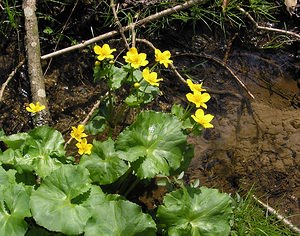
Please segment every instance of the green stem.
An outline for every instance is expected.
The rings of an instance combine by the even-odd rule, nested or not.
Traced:
[[[140,181],[137,177],[135,180],[129,187],[125,193],[124,195],[126,198],[129,194],[136,186]]]
[[[182,121],[186,120],[189,115],[190,117],[190,113],[193,107],[189,104],[191,103],[189,103],[184,112],[180,120]]]

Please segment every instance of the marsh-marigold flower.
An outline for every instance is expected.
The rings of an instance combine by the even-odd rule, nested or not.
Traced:
[[[88,137],[87,136],[84,132],[84,125],[78,125],[77,129],[76,127],[72,127],[71,136],[71,137],[75,139],[79,142],[83,139],[82,138]]]
[[[94,52],[98,55],[97,58],[100,62],[101,61],[107,58],[109,59],[113,59],[115,57],[112,54],[112,52],[116,51],[116,49],[111,49],[109,45],[108,44],[104,44],[101,48],[99,45],[94,46]]]
[[[161,52],[159,49],[155,49],[155,61],[159,62],[159,63],[164,65],[167,69],[168,67],[168,65],[174,61],[170,60],[171,55],[170,51],[166,50],[167,51]]]
[[[187,79],[187,83],[191,91],[196,92],[202,92],[207,90],[203,88],[202,89],[202,84],[204,83],[196,84],[195,84],[189,79]]]
[[[214,126],[210,123],[214,117],[213,115],[209,114],[207,114],[205,115],[203,110],[201,109],[197,109],[195,113],[195,115],[191,115],[191,116],[194,120],[205,128],[213,128]]]
[[[28,104],[30,105],[26,107],[26,109],[28,112],[35,113],[39,112],[45,109],[45,106],[40,104],[38,101],[36,104],[32,103]]]
[[[91,154],[91,150],[93,146],[92,144],[88,144],[87,141],[86,137],[85,139],[84,137],[81,141],[76,144],[77,148],[78,148],[78,152],[80,155],[87,154]]]
[[[138,53],[137,49],[134,47],[133,47],[125,54],[127,55],[123,57],[127,63],[130,63],[132,67],[136,69],[142,66],[146,66],[148,64],[148,60],[146,60],[147,56],[145,53]]]
[[[145,68],[142,73],[144,79],[150,84],[154,86],[159,86],[159,81],[163,81],[163,79],[162,78],[158,79],[157,78],[157,73],[155,72],[150,72],[149,68]]]
[[[207,108],[207,105],[205,103],[210,100],[211,96],[207,93],[193,92],[195,93],[190,93],[186,94],[186,96],[188,100],[189,101],[195,104],[197,108],[201,107],[202,106],[203,108]]]

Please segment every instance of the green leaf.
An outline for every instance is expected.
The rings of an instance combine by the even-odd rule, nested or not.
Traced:
[[[25,217],[30,217],[31,215],[29,205],[29,194],[28,190],[26,190],[22,184],[8,184],[0,186],[0,235],[5,235],[22,236],[26,233],[27,229],[27,224],[24,220]]]
[[[11,170],[5,171],[1,165],[0,168],[0,186],[5,185],[9,183],[9,184],[13,184],[16,183],[15,178],[16,171],[15,170]]]
[[[20,154],[20,150],[18,153],[18,150],[14,150],[10,148],[6,150],[2,153],[0,153],[0,162],[3,164],[7,164],[14,165],[15,161],[14,161],[16,156],[21,156]]]
[[[164,198],[163,205],[159,206],[157,213],[158,220],[165,234],[165,235],[176,236],[187,236],[192,235],[196,236],[201,235],[210,236],[229,235],[230,229],[229,220],[232,212],[231,203],[231,199],[229,195],[224,193],[220,193],[217,189],[210,189],[202,186],[200,189],[187,187],[187,188],[177,190],[168,194]]]
[[[112,74],[110,81],[109,79],[109,85],[111,88],[111,89],[115,90],[120,88],[123,80],[127,77],[127,73],[123,68],[119,68],[115,66],[111,66]]]
[[[14,150],[20,148],[28,137],[28,134],[26,133],[17,133],[19,134],[15,134],[7,136],[2,136],[0,137],[0,141],[2,141],[6,144],[8,148],[10,148]]]
[[[139,97],[138,98],[136,94],[132,94],[128,96],[125,100],[125,102],[128,106],[133,107],[139,106],[142,102],[143,104],[143,100]]]
[[[105,201],[99,204],[92,209],[92,216],[87,223],[85,230],[85,236],[105,235],[122,236],[154,236],[156,231],[156,226],[153,220],[150,215],[142,213],[141,208],[137,205],[128,201],[118,200],[120,201]]]
[[[27,138],[24,144],[23,151],[24,157],[16,159],[16,168],[20,167],[23,169],[32,168],[40,177],[44,177],[50,174],[54,170],[60,167],[63,164],[56,158],[64,157],[65,153],[64,146],[64,140],[61,133],[52,128],[45,126],[35,128],[35,129],[28,133],[30,138]]]
[[[88,134],[95,135],[103,132],[106,127],[106,121],[105,117],[101,116],[95,116],[92,120],[88,122],[88,123],[85,127],[85,129]]]
[[[65,155],[64,144],[64,140],[62,134],[56,130],[50,127],[45,126],[41,126],[34,129],[28,133],[31,138],[37,141],[39,141],[39,146],[43,146],[42,147],[38,147],[39,151],[50,156],[52,156],[61,157]],[[35,150],[35,148],[30,146],[30,141],[28,145],[28,143],[26,143],[29,147],[29,151],[31,151],[31,148]]]
[[[90,178],[95,182],[102,184],[109,184],[114,182],[128,170],[128,167],[124,161],[120,159],[117,152],[115,152],[114,145],[114,141],[111,139],[109,139],[103,143],[96,141],[93,142],[93,149],[91,155],[83,155],[80,161],[80,165],[87,168],[90,173]]]
[[[88,197],[91,185],[90,184],[89,174],[88,170],[80,166],[65,165],[58,169],[53,171],[50,175],[46,177],[39,188],[31,194],[30,203],[33,216],[36,222],[40,225],[52,231],[58,231],[67,234],[74,234],[76,235],[82,233],[86,223],[91,215],[88,209],[83,204]],[[76,199],[76,204],[74,199]]]
[[[140,113],[136,121],[124,131],[120,134],[116,144],[116,148],[119,152],[121,158],[130,162],[135,162],[133,166],[136,174],[140,179],[151,178],[158,174],[169,175],[170,170],[175,170],[179,168],[184,156],[185,148],[187,144],[186,139],[186,135],[183,134],[181,130],[181,122],[176,117],[171,114],[149,111]]]
[[[50,35],[54,32],[53,31],[49,26],[45,26],[47,27],[42,31],[46,34]]]
[[[109,75],[110,71],[109,67],[105,64],[104,65],[100,67],[101,66],[97,65],[95,66],[93,71],[95,72],[93,74],[94,80],[95,81],[99,79],[103,79],[107,77]],[[100,62],[103,63],[105,63],[105,61]]]

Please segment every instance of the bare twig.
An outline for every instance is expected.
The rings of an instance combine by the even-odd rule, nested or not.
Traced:
[[[31,93],[33,102],[39,102],[43,105],[46,107],[43,111],[36,114],[33,119],[35,126],[43,125],[49,123],[50,117],[46,95],[44,79],[41,65],[40,60],[40,47],[38,25],[37,18],[35,13],[36,7],[36,0],[23,0],[23,9],[25,17],[26,42],[27,59],[28,65],[28,69],[30,81]]]
[[[174,67],[173,63],[168,64],[170,65],[170,67],[178,78],[179,78],[180,82],[184,83],[182,84],[187,84],[186,80],[185,80],[177,70],[175,66]],[[148,40],[144,39],[136,39],[137,42],[143,43],[147,45],[154,50],[157,48]]]
[[[124,42],[127,49],[128,49],[129,51],[130,47],[128,43],[124,33],[124,28],[123,28],[121,23],[118,18],[115,6],[116,6],[114,2],[114,0],[111,0],[110,2],[110,6],[111,6],[115,21],[118,27],[118,30]]]
[[[122,27],[123,32],[127,31],[135,27],[144,25],[152,21],[157,20],[161,18],[179,11],[187,9],[192,6],[196,4],[203,4],[207,2],[207,0],[191,0],[184,3],[165,10],[149,16],[134,23],[132,23],[126,26]],[[116,36],[119,32],[115,30],[98,36],[83,42],[79,44],[50,53],[42,56],[41,59],[43,60],[47,59],[75,50],[84,48],[91,44],[95,43],[101,40],[109,38]]]
[[[251,196],[254,198],[255,202],[256,201],[267,210],[267,211],[276,216],[277,219],[280,220],[287,226],[292,230],[297,233],[300,234],[300,228],[299,228],[293,224],[288,220],[287,220],[285,216],[282,215],[277,211],[273,208],[266,204],[260,200],[254,195]]]
[[[86,125],[86,124],[96,110],[100,105],[102,101],[108,94],[108,92],[100,98],[94,105],[90,111],[85,118],[80,124],[85,125]],[[70,139],[65,143],[64,148],[65,148],[70,144],[73,139],[71,136]]]
[[[217,58],[207,54],[201,53],[202,54],[188,53],[182,53],[181,56],[191,56],[205,58],[209,60],[211,60],[217,63],[222,66],[229,71],[234,78],[241,86],[247,93],[252,99],[255,99],[254,95],[251,93],[247,87],[235,73],[232,69],[221,60]]]
[[[234,41],[238,34],[239,33],[235,33],[232,38],[231,38],[227,44],[227,48],[225,53],[224,56],[223,61],[226,65],[231,49],[232,49],[232,45]]]
[[[238,6],[236,7],[247,16],[250,21],[254,24],[257,29],[262,30],[270,31],[280,33],[286,34],[296,38],[299,40],[300,40],[300,35],[296,33],[290,31],[274,28],[269,27],[261,26],[257,23],[249,13],[242,8]]]
[[[19,68],[24,64],[25,60],[24,58],[23,60],[19,62],[19,63],[15,68],[10,74],[5,82],[2,84],[0,92],[0,102],[4,101],[3,100],[3,97],[4,91],[6,87],[10,81],[14,76]]]
[[[69,21],[77,5],[79,0],[77,0],[72,9],[71,12],[68,17],[62,28],[61,32],[60,30],[60,35],[62,35],[65,29],[66,28]],[[52,58],[51,58],[48,64],[46,69],[45,70],[44,75],[46,75],[46,74],[49,69],[52,62]],[[61,39],[61,36],[59,36],[59,37],[54,48],[54,51],[56,51],[58,46]]]

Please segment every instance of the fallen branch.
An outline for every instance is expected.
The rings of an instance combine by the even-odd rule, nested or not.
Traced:
[[[266,204],[260,200],[254,195],[251,196],[254,198],[255,202],[256,201],[269,212],[275,216],[278,220],[280,220],[293,231],[299,234],[300,234],[300,228],[297,227],[288,220],[287,220],[285,216],[282,215],[277,211],[273,208]]]
[[[35,126],[45,125],[50,121],[50,117],[46,95],[44,79],[41,65],[40,60],[40,47],[38,25],[37,18],[35,13],[36,7],[36,0],[23,0],[23,9],[25,17],[26,42],[26,50],[27,54],[28,70],[30,81],[32,100],[34,103],[39,102],[46,107],[44,110],[34,115],[33,120]]]
[[[114,2],[114,0],[111,0],[110,5],[111,6],[115,21],[118,27],[119,32],[124,42],[127,49],[128,49],[129,51],[130,47],[125,36],[124,31],[124,30],[121,23],[118,18],[115,6],[116,6]]]
[[[227,91],[223,91],[207,89],[207,92],[212,94],[227,95],[233,96],[236,97],[241,100],[244,100],[244,98],[240,95],[233,92]],[[173,63],[169,63],[170,67],[173,71],[181,83],[187,86],[187,83],[184,77],[180,74],[176,68]],[[137,42],[143,43],[147,45],[154,50],[155,48],[155,47],[149,40],[143,39],[136,39]]]
[[[62,28],[62,29],[59,34],[62,35],[66,28],[68,23],[71,18],[72,14],[73,16],[74,11],[77,6],[79,0],[77,0],[74,5],[70,13],[69,14],[67,19]],[[47,67],[44,72],[44,77],[47,73],[47,72],[49,69],[52,62],[52,57],[48,63]],[[54,51],[56,51],[60,41],[62,37],[60,36],[58,39],[54,48]]]
[[[203,4],[207,2],[207,0],[191,0],[179,5],[178,5],[149,16],[136,22],[130,24],[126,26],[122,27],[123,32],[130,30],[138,26],[141,26],[146,24],[152,21],[157,20],[161,18],[174,13],[180,11],[187,9],[192,6],[196,4]],[[91,44],[98,42],[98,41],[113,37],[119,34],[119,31],[115,30],[114,30],[85,41],[79,44],[56,51],[42,56],[41,59],[43,60],[51,58],[72,51],[84,48]]]
[[[80,124],[85,125],[86,125],[86,124],[96,110],[97,109],[98,109],[102,101],[108,94],[108,92],[100,98],[94,105],[90,111],[85,118]],[[65,148],[70,144],[73,139],[72,137],[65,143],[64,148]]]
[[[234,78],[236,80],[252,99],[255,99],[254,95],[251,93],[247,87],[235,73],[232,69],[221,60],[217,58],[207,54],[203,53],[198,54],[194,53],[183,53],[179,55],[182,56],[191,56],[205,58],[209,60],[211,60],[217,63],[222,66],[229,71]]]
[[[250,21],[254,24],[257,29],[262,30],[270,31],[280,33],[286,34],[296,38],[299,40],[300,40],[300,35],[296,33],[290,31],[274,28],[269,27],[261,26],[257,23],[249,13],[242,8],[238,6],[237,5],[238,10],[239,10],[245,14]]]
[[[4,91],[6,87],[10,81],[14,76],[19,68],[24,64],[25,60],[24,58],[23,60],[19,62],[19,63],[15,68],[10,74],[5,82],[2,84],[0,92],[0,102],[4,101],[3,100],[3,97]]]

